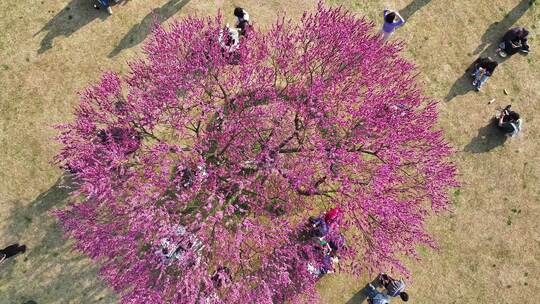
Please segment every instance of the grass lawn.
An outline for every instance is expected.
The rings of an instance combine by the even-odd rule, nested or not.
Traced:
[[[538,33],[540,25],[540,5],[531,0],[396,0],[378,1],[326,0],[330,5],[342,5],[380,24],[383,6],[398,8],[408,21],[392,39],[403,39],[407,44],[404,55],[416,62],[427,94],[440,101],[440,126],[457,152],[454,157],[460,171],[463,187],[452,194],[454,202],[453,211],[430,221],[430,230],[440,244],[439,253],[421,249],[422,261],[409,261],[413,277],[407,282],[412,303],[534,303],[540,275],[540,132],[536,124],[540,119],[540,78]],[[70,120],[73,107],[77,102],[77,92],[96,80],[104,70],[127,71],[127,61],[140,55],[141,43],[147,35],[153,11],[161,22],[191,14],[215,14],[218,8],[223,9],[229,22],[233,24],[232,8],[236,5],[246,7],[257,27],[266,27],[284,13],[294,18],[316,5],[316,0],[287,1],[283,0],[183,0],[125,1],[113,7],[114,15],[110,16],[103,10],[93,10],[89,0],[31,1],[1,1],[0,11],[0,248],[17,241],[28,245],[27,253],[0,265],[0,304],[39,303],[116,303],[117,297],[99,279],[96,268],[87,258],[72,250],[72,242],[64,239],[53,218],[47,211],[64,203],[67,193],[60,178],[61,172],[49,163],[59,148],[54,141],[55,131],[51,126]],[[527,26],[531,31],[530,43],[532,51],[528,56],[515,55],[501,64],[480,93],[473,92],[464,71],[479,55],[493,54],[497,40],[512,26]],[[323,303],[361,303],[365,299],[359,291],[369,281],[370,277],[352,278],[338,274],[325,277],[320,284]],[[524,117],[524,131],[519,137],[507,140],[498,136],[487,124],[497,107],[509,104]]]

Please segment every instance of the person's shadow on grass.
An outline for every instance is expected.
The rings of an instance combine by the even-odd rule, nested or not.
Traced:
[[[64,36],[68,37],[97,18],[104,20],[108,17],[106,10],[97,10],[92,7],[93,1],[85,0],[71,0],[71,2],[63,9],[59,12],[36,33],[33,35],[35,36],[42,32],[46,32],[46,34],[40,42],[40,47],[36,53],[41,54],[52,48],[54,39],[60,36]]]
[[[133,26],[125,35],[118,44],[108,55],[109,58],[114,57],[124,50],[137,45],[143,41],[151,31],[155,21],[160,24],[161,24],[171,17],[183,8],[191,0],[170,0],[161,7],[155,9],[144,17],[141,22]]]
[[[408,20],[413,14],[419,10],[424,6],[428,4],[431,0],[413,0],[413,1],[409,3],[406,7],[399,11],[399,14],[406,20]]]
[[[475,64],[478,62],[479,58],[478,58],[468,66],[465,70],[463,75],[458,79],[454,83],[448,93],[445,97],[444,100],[448,102],[454,98],[454,97],[466,94],[474,89],[472,83],[473,79],[471,75],[473,71]]]
[[[475,137],[465,146],[464,151],[474,153],[481,153],[488,152],[495,148],[504,144],[507,140],[507,136],[497,128],[495,119],[493,117],[487,125],[479,129],[476,137]]]
[[[347,304],[360,304],[367,300],[367,291],[369,288],[367,283],[366,286],[353,295],[353,297],[349,299],[346,303]],[[380,281],[376,278],[376,279],[369,283],[371,284],[377,288],[381,287]]]
[[[473,62],[469,65],[462,76],[456,80],[445,97],[444,99],[446,102],[451,101],[454,97],[466,94],[474,89],[473,84],[472,86],[473,78],[472,73],[477,62],[482,58],[488,57],[496,61],[499,65],[506,61],[510,57],[508,56],[503,58],[496,54],[494,47],[491,57],[486,55],[488,54],[484,54],[480,56]]]

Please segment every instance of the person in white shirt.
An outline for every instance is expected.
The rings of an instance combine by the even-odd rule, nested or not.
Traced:
[[[221,30],[218,37],[218,41],[223,50],[228,52],[231,53],[235,51],[240,47],[240,43],[239,34],[237,30],[231,28],[228,23],[223,30]]]

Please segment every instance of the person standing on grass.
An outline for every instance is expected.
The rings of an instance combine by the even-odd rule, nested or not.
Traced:
[[[15,243],[0,250],[0,264],[6,260],[7,259],[16,255],[20,253],[24,253],[26,250],[26,246],[24,245],[20,245],[17,243]]]
[[[395,29],[401,26],[405,23],[405,20],[400,16],[398,12],[386,9],[383,11],[384,19],[384,23],[381,32],[383,37],[383,41],[386,42],[389,38],[395,31]]]
[[[404,291],[406,286],[403,280],[404,279],[397,280],[382,272],[379,276],[379,280],[382,285],[384,286],[387,291],[387,295],[391,297],[396,297],[399,295],[401,299],[405,302],[407,302],[409,298],[407,293],[405,292]]]

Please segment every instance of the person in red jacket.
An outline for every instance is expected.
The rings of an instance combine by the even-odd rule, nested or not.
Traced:
[[[324,219],[327,225],[330,226],[334,224],[342,213],[341,209],[338,206],[327,211],[324,216]]]

